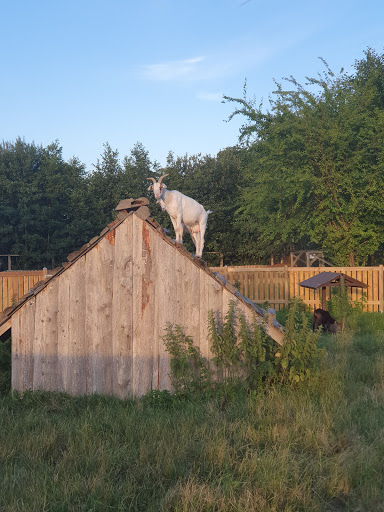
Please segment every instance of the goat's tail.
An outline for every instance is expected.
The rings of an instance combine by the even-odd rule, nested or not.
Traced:
[[[213,213],[211,210],[209,210],[208,209],[207,214]]]

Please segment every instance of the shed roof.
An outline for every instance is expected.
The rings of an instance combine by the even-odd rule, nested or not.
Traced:
[[[345,278],[344,279],[344,283],[346,287],[352,287],[367,288],[368,285],[342,273],[334,272],[322,272],[310,278],[299,283],[300,286],[313,289],[317,289],[323,287],[340,286],[341,277]]]

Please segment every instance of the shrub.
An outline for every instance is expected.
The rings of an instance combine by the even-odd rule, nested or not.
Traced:
[[[235,309],[235,302],[231,301],[223,323],[216,317],[213,311],[209,311],[208,319],[209,325],[209,338],[214,364],[216,368],[216,378],[212,380],[212,374],[196,347],[194,347],[192,338],[186,335],[180,326],[167,326],[167,333],[164,339],[167,351],[171,354],[171,380],[177,393],[189,393],[197,391],[218,390],[223,387],[233,395],[235,388],[245,388],[249,391],[258,390],[269,383],[277,383],[285,385],[297,384],[311,378],[317,362],[323,352],[317,348],[318,333],[312,333],[306,312],[302,308],[299,301],[293,301],[288,312],[284,342],[282,346],[273,341],[255,319],[252,325],[249,325],[243,315],[238,315]]]
[[[166,328],[166,334],[162,337],[167,351],[171,356],[171,382],[177,394],[189,394],[197,391],[201,392],[207,389],[210,384],[211,373],[198,348],[194,346],[192,338],[184,333],[184,328],[178,325],[174,326],[168,324]]]
[[[319,333],[311,330],[306,312],[302,309],[299,301],[292,301],[286,323],[286,330],[284,338],[284,343],[275,355],[277,359],[275,360],[276,372],[276,378],[282,382],[297,383],[308,379],[312,376],[312,372],[315,367],[317,362],[324,352],[318,349],[317,344]]]
[[[241,351],[238,342],[235,326],[236,317],[235,314],[235,303],[231,300],[225,319],[224,323],[221,324],[215,317],[214,313],[211,309],[208,313],[208,323],[209,335],[211,346],[211,350],[214,355],[213,361],[218,370],[218,375],[221,380],[228,378],[233,380],[238,377],[241,370]]]
[[[276,312],[276,318],[279,323],[283,325],[286,325],[292,306],[295,310],[296,321],[299,322],[302,317],[303,312],[307,318],[308,324],[312,322],[313,314],[311,307],[304,303],[302,299],[298,297],[295,297],[288,302],[288,306],[281,309]]]

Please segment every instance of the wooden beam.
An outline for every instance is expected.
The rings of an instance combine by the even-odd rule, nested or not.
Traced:
[[[322,289],[322,309],[326,310],[326,286],[323,286]]]
[[[7,321],[0,326],[0,337],[4,334],[10,329],[11,329],[12,325],[12,318],[9,318]]]

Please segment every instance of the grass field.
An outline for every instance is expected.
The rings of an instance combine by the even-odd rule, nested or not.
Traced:
[[[384,314],[363,314],[354,324],[354,334],[321,337],[321,342],[328,351],[319,375],[309,386],[279,388],[272,387],[256,395],[231,395],[226,398],[181,400],[164,393],[157,393],[135,401],[96,396],[75,399],[63,394],[26,393],[22,396],[8,394],[0,398],[0,507],[1,511],[227,511],[342,511],[367,512],[384,511]]]

